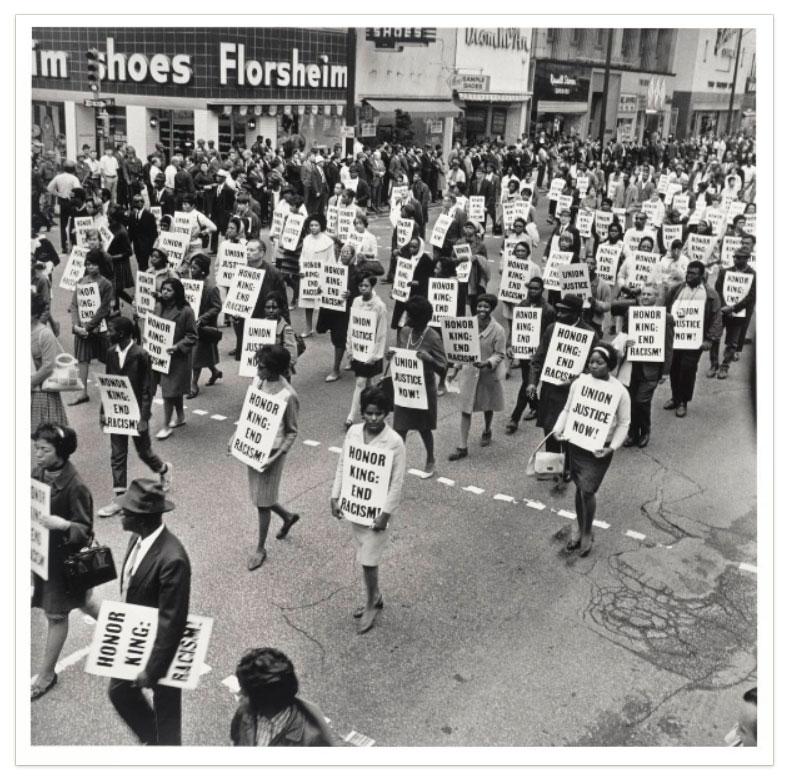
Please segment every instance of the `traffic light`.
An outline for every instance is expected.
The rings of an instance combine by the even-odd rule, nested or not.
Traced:
[[[98,92],[100,88],[101,75],[100,77],[101,57],[98,49],[93,48],[88,50],[86,54],[88,62],[87,67],[87,78],[90,83],[89,85],[91,90]]]

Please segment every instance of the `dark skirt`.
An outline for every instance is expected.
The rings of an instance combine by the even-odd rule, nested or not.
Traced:
[[[437,390],[434,370],[429,366],[425,366],[424,375],[428,405],[427,409],[416,409],[394,406],[393,429],[400,432],[411,431],[432,431],[437,429]]]
[[[584,493],[595,494],[600,486],[613,457],[613,452],[602,458],[596,458],[593,453],[588,451],[573,444],[567,443],[567,450],[569,470],[573,481],[578,489]]]
[[[351,369],[355,373],[356,377],[370,378],[381,374],[383,369],[383,360],[381,359],[367,363],[365,363],[352,359],[350,365]]]
[[[208,342],[200,338],[195,347],[193,353],[193,369],[196,370],[204,368],[214,368],[220,361],[218,346],[218,342]]]
[[[75,357],[79,363],[89,363],[91,360],[96,359],[105,364],[107,351],[109,345],[107,333],[94,333],[84,336],[74,334],[74,341]]]
[[[329,331],[331,343],[335,348],[342,349],[346,348],[346,344],[349,321],[349,312],[344,312],[327,309],[320,309],[316,326],[316,332],[322,334]]]
[[[130,259],[113,260],[114,274],[113,285],[116,293],[126,289],[135,287],[135,280],[131,270]]]
[[[49,580],[44,580],[36,574],[32,574],[33,582],[33,593],[31,606],[42,609],[46,614],[59,615],[67,615],[72,609],[84,607],[89,591],[78,595],[71,595],[66,592],[62,571],[56,574],[50,569]]]

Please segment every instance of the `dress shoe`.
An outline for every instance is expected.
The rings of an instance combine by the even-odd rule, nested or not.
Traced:
[[[663,406],[664,410],[673,410],[677,408],[678,406],[674,399],[672,399],[669,401]]]
[[[650,436],[649,432],[645,432],[640,436],[637,444],[639,448],[646,448],[649,442]]]
[[[468,448],[463,448],[457,447],[453,453],[448,456],[448,461],[456,461],[468,457]]]
[[[356,619],[360,619],[365,611],[366,608],[365,604],[360,606],[354,611],[352,616]],[[383,600],[380,593],[373,607],[377,609],[382,609],[384,605]]]
[[[636,442],[634,437],[630,435],[627,435],[623,443],[623,447],[628,448],[634,446]]]
[[[718,371],[717,379],[722,380],[727,379],[728,375],[729,367],[726,365],[721,365]]]
[[[529,421],[537,418],[537,413],[538,413],[536,409],[531,409],[526,413],[524,415],[522,420]]]
[[[216,384],[216,382],[223,379],[223,374],[221,370],[216,370],[211,376],[211,378],[206,382],[206,386],[212,386]]]
[[[687,409],[685,404],[680,404],[676,409],[676,416],[681,418],[686,416],[687,412]]]
[[[717,365],[713,365],[707,370],[706,374],[706,378],[713,378],[718,374],[718,370],[719,370]]]
[[[279,532],[277,533],[276,538],[280,540],[285,538],[288,534],[292,526],[300,519],[299,514],[291,514],[290,519],[287,520],[285,519]]]

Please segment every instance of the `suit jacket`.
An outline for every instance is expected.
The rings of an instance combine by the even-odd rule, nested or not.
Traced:
[[[303,184],[304,190],[308,190],[318,197],[322,194],[327,182],[323,180],[318,169],[317,164],[307,160],[302,166],[300,172],[301,180]]]
[[[720,341],[723,330],[723,321],[721,313],[721,301],[717,292],[705,283],[706,297],[706,303],[704,309],[704,326],[703,337],[705,341]],[[667,312],[671,315],[673,305],[686,285],[685,281],[670,288],[666,293],[665,302]]]
[[[151,206],[160,206],[162,211],[162,215],[174,215],[176,208],[174,194],[169,190],[165,188],[159,190],[154,189],[151,202]]]
[[[141,211],[139,218],[136,217],[133,209],[128,221],[128,234],[132,244],[135,256],[138,257],[148,258],[151,253],[158,235],[155,216],[146,208]]]
[[[251,318],[265,318],[264,309],[264,302],[267,295],[273,292],[278,294],[282,306],[281,313],[286,322],[290,324],[290,312],[288,302],[286,287],[282,274],[268,263],[266,261],[265,268],[265,273],[257,300]]]
[[[191,568],[188,556],[180,541],[165,527],[147,552],[129,581],[126,596],[126,602],[158,609],[158,626],[153,648],[145,669],[148,676],[154,682],[165,675],[174,657],[187,622],[190,596]],[[123,579],[127,558],[140,536],[133,534],[128,546],[121,571],[121,591],[124,584]]]
[[[105,374],[124,376],[128,377],[139,406],[141,420],[146,421],[150,419],[152,398],[151,387],[152,377],[149,354],[136,343],[132,343],[127,354],[122,369],[119,364],[119,354],[114,346],[107,350]]]
[[[225,233],[230,218],[234,212],[235,200],[235,191],[230,187],[223,183],[217,193],[213,205],[211,217],[220,233]]]

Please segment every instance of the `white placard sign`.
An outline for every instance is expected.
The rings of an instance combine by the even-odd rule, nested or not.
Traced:
[[[598,276],[608,284],[615,285],[616,281],[618,266],[622,250],[624,245],[622,241],[619,241],[615,244],[604,243],[599,245],[596,254],[596,272]]]
[[[98,230],[103,250],[108,251],[109,247],[114,239],[115,236],[106,224],[102,222],[98,226]]]
[[[375,519],[382,513],[388,494],[393,462],[391,452],[376,447],[359,444],[351,444],[345,439],[343,451],[342,483],[338,506],[343,518],[355,523],[369,527],[373,525]]]
[[[675,225],[671,225],[663,224],[661,228],[662,232],[662,240],[664,247],[667,252],[671,250],[671,245],[674,240],[678,240],[682,241],[683,232],[683,228],[681,224]]]
[[[258,300],[265,274],[265,269],[239,265],[236,269],[235,275],[222,308],[222,313],[242,318],[247,318],[251,316]]]
[[[193,279],[181,278],[181,282],[183,286],[187,304],[192,308],[196,316],[198,316],[204,284],[204,280],[197,280]]]
[[[260,472],[264,470],[286,409],[289,392],[285,389],[274,395],[262,391],[252,384],[247,390],[239,420],[230,444],[230,451],[233,456],[253,469]]]
[[[457,261],[459,264],[472,261],[472,248],[466,243],[456,243],[453,247],[453,252]]]
[[[740,215],[743,215],[748,203],[739,200],[735,200],[730,202],[727,211],[727,221],[732,222],[734,218]]]
[[[252,318],[245,318],[243,326],[243,346],[239,368],[239,375],[250,378],[257,375],[256,354],[257,350],[265,345],[271,345],[276,343],[277,321],[268,319]]]
[[[442,320],[446,317],[456,317],[458,304],[458,288],[459,282],[457,278],[429,278],[428,283],[428,289],[427,296],[432,305],[433,312],[429,327],[440,327]]]
[[[527,296],[527,284],[536,270],[535,266],[530,260],[518,258],[514,255],[505,259],[500,280],[498,295],[500,301],[515,304],[520,302]]]
[[[390,198],[389,200],[391,208],[399,208],[407,201],[409,189],[405,184],[400,186],[393,186],[391,189]]]
[[[353,228],[357,212],[357,208],[354,204],[349,206],[341,206],[338,208],[337,227],[337,237],[343,242],[347,241]]]
[[[396,225],[396,230],[397,246],[399,249],[406,245],[411,241],[415,224],[414,219],[408,218],[398,218]]]
[[[190,238],[195,221],[195,216],[194,212],[189,212],[175,211],[173,215],[172,224],[172,232],[186,235]]]
[[[346,240],[345,245],[351,245],[355,250],[356,254],[360,252],[362,247],[363,241],[362,235],[356,231],[353,226]]]
[[[682,220],[684,218],[690,214],[690,193],[683,193],[681,194],[675,194],[672,201],[672,207],[678,211]]]
[[[652,282],[652,277],[659,265],[660,261],[660,257],[656,252],[635,251],[633,257],[633,272],[631,281],[634,286],[639,287]]]
[[[578,295],[582,300],[586,300],[592,297],[591,285],[587,263],[574,263],[560,266],[560,291],[562,296],[569,294]]]
[[[669,183],[667,191],[665,195],[664,202],[666,206],[671,206],[674,197],[682,192],[682,185],[677,182]]]
[[[557,201],[562,191],[566,185],[566,181],[563,179],[558,177],[552,179],[548,195],[548,199],[551,201]]]
[[[170,266],[176,267],[183,262],[188,254],[190,245],[190,237],[182,234],[166,232],[160,232],[156,243],[156,247],[166,252]]]
[[[280,241],[285,222],[291,211],[289,203],[285,200],[281,200],[275,208],[272,215],[270,234],[271,240]]]
[[[154,217],[156,224],[156,228],[159,229],[162,216],[163,215],[161,206],[150,206],[149,210]]]
[[[586,238],[590,238],[592,234],[592,227],[595,216],[595,212],[593,210],[581,208],[577,214],[576,224],[581,237]]]
[[[745,232],[751,235],[756,236],[756,214],[751,214],[746,216],[744,228]]]
[[[90,216],[84,217],[74,217],[74,229],[76,241],[76,245],[80,247],[87,247],[87,231],[95,228],[94,218]]]
[[[74,246],[71,251],[69,258],[65,267],[59,284],[60,288],[72,291],[76,288],[78,281],[84,276],[85,270],[85,260],[88,250],[84,247],[78,246]]]
[[[627,215],[625,207],[612,207],[612,213],[617,219],[624,232],[627,221]]]
[[[142,347],[150,354],[151,369],[164,374],[169,372],[171,356],[166,350],[174,346],[175,322],[149,313],[145,318],[145,323],[142,333]]]
[[[542,382],[558,385],[569,383],[582,373],[588,359],[593,339],[593,331],[555,322],[543,367],[541,377]]]
[[[694,350],[700,348],[703,342],[704,324],[704,300],[686,300],[676,299],[672,306],[672,313],[675,323],[673,349],[678,350]]]
[[[669,185],[668,174],[660,174],[657,184],[657,192],[662,195],[664,195],[667,193]]]
[[[595,210],[595,230],[600,240],[606,240],[608,233],[608,227],[614,219],[615,214],[611,211]]]
[[[511,327],[511,345],[514,358],[529,360],[537,350],[540,340],[542,320],[542,308],[516,306],[513,310],[513,317]]]
[[[727,268],[731,268],[734,264],[733,258],[735,253],[742,247],[742,236],[724,236],[722,240],[721,259],[722,267]]]
[[[100,374],[94,376],[99,387],[104,416],[103,433],[131,436],[139,436],[138,426],[141,419],[140,411],[136,396],[128,376]]]
[[[286,217],[282,230],[280,242],[283,249],[290,251],[296,251],[299,242],[306,216],[302,214],[290,212]]]
[[[218,248],[217,259],[217,264],[215,276],[215,283],[219,286],[230,287],[234,278],[235,272],[238,265],[247,265],[247,248],[245,244],[241,243],[234,243],[227,240],[221,242]]]
[[[440,248],[442,249],[447,232],[450,227],[453,220],[448,214],[440,214],[433,227],[429,242],[433,246]]]
[[[685,247],[685,253],[689,256],[691,260],[697,260],[702,262],[706,265],[712,253],[715,246],[716,240],[715,236],[709,235],[700,235],[692,232],[688,237]]]
[[[557,291],[561,291],[561,267],[571,263],[573,256],[573,252],[569,251],[552,251],[544,267],[543,272],[544,288],[548,290]]]
[[[724,212],[717,208],[710,208],[705,211],[704,220],[710,224],[714,236],[719,236],[723,234],[725,230],[726,216]]]
[[[442,336],[446,354],[448,361],[466,363],[473,363],[480,360],[480,337],[478,321],[475,317],[458,317],[454,318],[445,318],[442,322]]]
[[[137,282],[134,299],[137,313],[140,317],[154,312],[156,300],[155,273],[140,270],[137,274]]]
[[[51,515],[51,486],[36,479],[31,479],[31,571],[44,580],[48,580],[49,552],[50,531],[41,522],[41,517]]]
[[[558,216],[564,210],[572,211],[573,205],[573,195],[564,195],[560,194],[557,199],[556,212]]]
[[[470,196],[469,199],[468,213],[467,215],[470,220],[474,220],[483,221],[485,214],[485,197],[481,195],[482,196]]]
[[[78,284],[76,290],[77,297],[78,315],[80,323],[83,327],[93,318],[97,315],[101,305],[101,299],[98,282],[90,282],[83,284]],[[106,332],[108,328],[106,323],[106,319],[102,319],[99,326],[99,332]]]
[[[664,362],[665,356],[666,308],[661,306],[633,306],[628,309],[628,335],[635,343],[628,346],[627,359],[631,362]]]
[[[396,348],[391,361],[390,367],[394,390],[394,402],[395,406],[424,410],[428,409],[428,403],[423,362],[416,355],[416,349],[402,349]]]
[[[353,307],[350,311],[349,334],[350,350],[353,359],[363,363],[371,362],[375,346],[378,321],[378,312],[374,310],[362,309],[357,309]]]
[[[750,291],[752,284],[754,278],[752,274],[737,272],[727,271],[724,278],[723,291],[723,297],[726,305],[734,306],[746,297]],[[733,316],[742,318],[746,316],[746,310],[742,309],[739,311],[733,312]]]
[[[647,200],[643,203],[641,208],[648,220],[648,224],[655,227],[660,226],[661,220],[661,210],[659,207],[660,201]]]
[[[158,609],[120,601],[103,600],[101,605],[85,667],[87,673],[94,675],[132,681],[144,670],[152,653],[158,628]],[[186,689],[196,689],[205,660],[213,625],[213,618],[189,614],[177,651],[166,673],[157,683],[164,686]]]
[[[321,262],[320,277],[321,293],[319,299],[319,304],[321,308],[338,311],[345,312],[347,308],[347,300],[342,296],[348,289],[348,277],[349,267],[333,257],[327,257]]]
[[[577,377],[573,387],[573,401],[568,410],[564,433],[564,437],[574,445],[586,450],[593,452],[603,448],[614,420],[615,414],[624,390],[620,384],[595,378],[588,374]]]
[[[418,262],[415,258],[406,258],[399,256],[396,263],[396,269],[391,293],[391,297],[395,300],[402,302],[406,302],[409,300],[411,289],[410,285],[414,277],[414,273]]]
[[[337,235],[338,227],[338,205],[328,205],[326,213],[326,233],[332,236]]]
[[[578,190],[580,198],[584,198],[586,196],[589,186],[590,181],[588,175],[584,174],[581,174],[576,176],[576,186]]]

